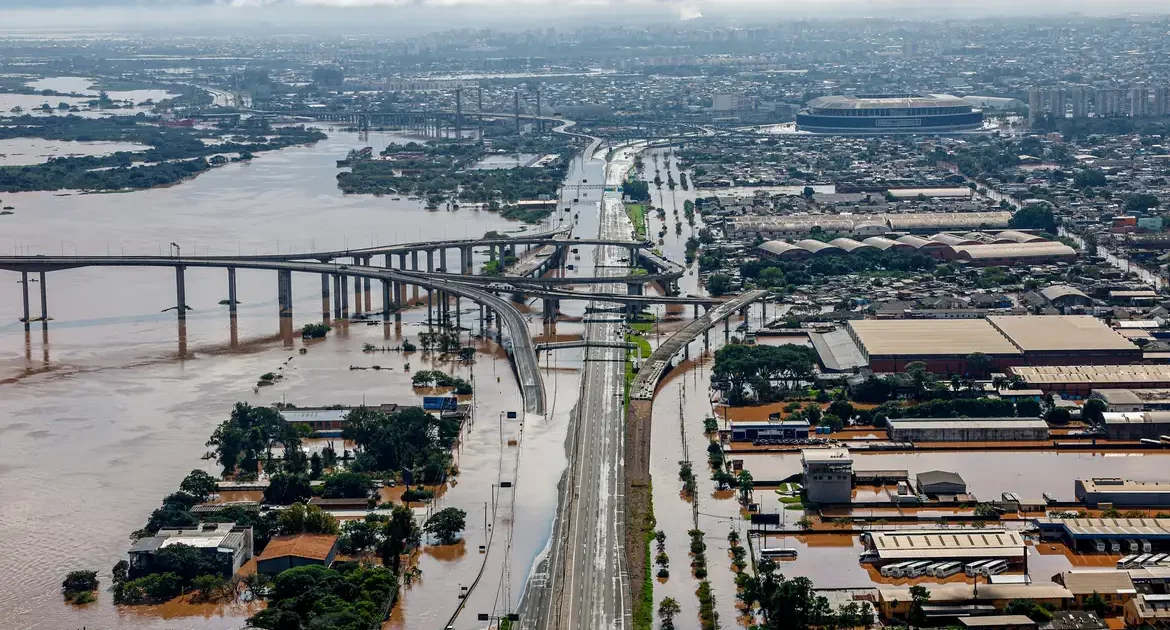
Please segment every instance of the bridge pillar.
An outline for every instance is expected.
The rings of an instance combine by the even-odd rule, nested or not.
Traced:
[[[291,320],[292,316],[292,300],[291,271],[281,269],[278,273],[278,291],[279,313],[282,320]]]
[[[364,312],[373,312],[372,305],[372,291],[371,289],[372,279],[367,276],[362,279],[365,297],[364,308]],[[367,256],[364,260],[364,266],[371,266],[371,257]]]
[[[767,324],[767,300],[762,297],[760,301],[762,310],[761,327],[768,325]]]
[[[443,273],[449,273],[446,261],[446,248],[439,248],[439,266]]]
[[[494,244],[489,245],[489,261],[496,261],[498,257],[498,246]]]
[[[341,309],[342,292],[340,276],[335,274],[332,277],[333,289],[333,293],[332,297],[333,301],[333,318],[338,319],[342,318]]]
[[[394,281],[393,286],[393,298],[395,310],[395,322],[401,321],[401,311],[405,298],[405,285],[399,281]]]
[[[723,324],[724,322],[724,330],[725,344],[729,343],[730,335],[730,317],[724,319]]]
[[[321,273],[321,287],[322,309],[322,320],[327,323],[330,319],[330,275],[327,273]]]
[[[426,289],[427,297],[427,324],[429,328],[432,324],[433,316],[433,290],[429,288]]]
[[[403,270],[407,269],[406,260],[406,253],[404,252],[398,254],[399,262],[398,268]]]
[[[698,319],[699,317],[699,305],[694,303],[693,308],[693,319]]]
[[[704,332],[704,352],[709,352],[710,348],[709,329]]]
[[[428,273],[433,273],[434,270],[433,265],[433,250],[426,250],[426,269]]]
[[[640,283],[627,283],[627,295],[634,295],[638,296],[643,295],[643,285]]]
[[[455,306],[456,326],[457,332],[462,328],[461,323],[461,297],[457,296],[455,298]]]
[[[638,266],[638,254],[637,256],[638,248],[636,247],[629,247],[628,250],[629,266],[634,267]]]
[[[471,268],[471,247],[460,247],[460,274],[472,275],[473,271]]]
[[[484,323],[485,319],[484,315],[484,307],[481,303],[479,306],[479,328],[481,338],[485,335]]]
[[[180,265],[175,267],[176,275],[176,294],[177,300],[176,309],[178,320],[185,320],[186,316],[185,287],[185,267]],[[41,273],[41,280],[42,308],[42,321],[47,323],[47,317],[45,299],[44,273]]]
[[[341,300],[342,318],[348,319],[350,314],[349,308],[348,285],[349,283],[347,275],[341,275],[341,285],[340,290]]]
[[[21,282],[22,286],[23,308],[23,319],[24,327],[27,332],[30,328],[30,316],[29,293],[28,286],[29,280],[27,271],[22,271],[21,274],[22,278]]]
[[[382,281],[382,309],[383,321],[386,322],[390,320],[391,304],[391,299],[390,295],[391,291],[391,281],[383,279]]]
[[[354,285],[354,307],[353,312],[356,317],[363,313],[363,286],[362,284],[363,278],[355,275],[353,279]],[[360,264],[360,259],[355,259],[355,264]]]
[[[234,319],[237,314],[237,295],[236,270],[233,266],[227,269],[228,275],[228,289],[229,313],[230,317]]]
[[[411,256],[411,269],[417,271],[419,267],[418,262],[418,251],[416,250],[410,252]]]

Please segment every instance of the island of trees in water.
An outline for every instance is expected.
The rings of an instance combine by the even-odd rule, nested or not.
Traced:
[[[5,119],[0,128],[0,139],[27,138],[87,142],[124,142],[141,144],[147,147],[139,151],[121,151],[104,156],[55,157],[42,164],[0,167],[0,192],[16,192],[62,190],[109,191],[152,188],[172,184],[197,175],[217,165],[233,161],[249,160],[256,153],[316,142],[327,137],[322,132],[300,126],[271,126],[265,121],[246,121],[241,124],[226,123],[215,128],[169,127],[160,125],[158,119],[140,115],[87,118],[76,116],[23,116]]]

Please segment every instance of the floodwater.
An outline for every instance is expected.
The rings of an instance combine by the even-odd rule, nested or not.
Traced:
[[[131,115],[150,108],[137,106],[143,101],[152,100],[157,102],[177,95],[163,90],[154,89],[117,91],[113,90],[107,92],[108,97],[120,105],[132,102],[136,107],[130,108],[89,110],[88,102],[99,96],[99,91],[90,89],[93,80],[81,77],[51,77],[28,82],[28,86],[38,90],[48,89],[63,93],[86,94],[86,98],[58,96],[47,96],[4,93],[0,95],[0,112],[8,114],[18,107],[26,114],[39,115],[49,115],[38,109],[47,104],[54,109],[53,114],[67,115],[71,112],[58,112],[57,108],[60,103],[65,103],[71,107],[77,106],[81,111],[71,113],[78,116],[89,117],[112,115]]]
[[[122,151],[141,151],[151,148],[145,145],[135,143],[98,141],[92,142],[49,140],[34,138],[17,138],[13,139],[0,140],[0,166],[17,166],[38,164],[47,162],[49,158],[62,157],[97,156],[105,156]]]
[[[337,324],[326,340],[285,345],[278,334],[275,273],[239,271],[239,315],[234,331],[222,300],[228,296],[223,271],[189,270],[186,277],[188,320],[181,337],[172,311],[176,297],[172,271],[151,269],[88,269],[48,273],[45,286],[51,323],[23,331],[18,274],[0,274],[0,545],[0,628],[239,628],[247,611],[233,609],[184,615],[167,608],[116,608],[104,589],[95,604],[76,609],[62,604],[58,585],[70,569],[93,569],[108,588],[110,567],[126,553],[129,537],[192,468],[214,469],[203,459],[205,439],[238,400],[261,406],[281,401],[302,405],[418,402],[403,364],[424,370],[431,362],[417,354],[362,353],[362,344],[396,345],[394,325]],[[251,164],[232,164],[172,187],[131,193],[58,196],[48,192],[4,195],[19,212],[5,218],[0,251],[33,254],[159,254],[174,240],[185,254],[227,254],[335,248],[424,239],[475,237],[489,230],[514,231],[522,227],[485,211],[428,212],[417,201],[340,194],[335,185],[335,160],[356,146],[385,146],[395,135],[333,132],[319,145],[261,154]],[[424,580],[403,594],[402,628],[432,628],[455,608],[455,583],[468,583],[481,564],[482,512],[493,483],[508,476],[527,483],[514,511],[500,509],[494,522],[498,532],[514,522],[511,551],[494,543],[483,584],[490,582],[493,596],[501,574],[509,575],[513,602],[531,564],[546,540],[556,502],[556,472],[563,468],[564,423],[578,387],[571,351],[547,360],[546,387],[556,406],[547,420],[531,421],[518,448],[500,450],[499,414],[522,407],[510,366],[491,347],[471,366],[456,366],[455,374],[475,375],[477,412],[458,456],[461,474],[439,503],[468,511],[467,545],[462,554],[423,552],[420,561]],[[319,277],[293,274],[294,326],[320,319]],[[416,338],[425,309],[407,310],[400,333]],[[279,370],[286,377],[270,388],[252,389],[259,374]],[[33,317],[39,316],[39,283],[32,279]],[[464,326],[473,321],[473,304],[463,301]],[[564,334],[580,334],[580,326],[561,325]],[[385,370],[350,370],[377,364]],[[477,268],[487,252],[476,252]],[[519,430],[505,425],[505,436]]]

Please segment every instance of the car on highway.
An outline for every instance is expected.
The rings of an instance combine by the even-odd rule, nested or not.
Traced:
[[[513,291],[514,287],[507,283],[495,282],[487,284],[486,289],[490,291],[498,291],[502,292]]]

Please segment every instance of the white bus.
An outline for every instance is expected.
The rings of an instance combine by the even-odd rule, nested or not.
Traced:
[[[798,554],[797,550],[793,548],[783,548],[775,547],[773,548],[765,547],[760,549],[760,556],[763,558],[796,558]]]
[[[1140,567],[1145,566],[1145,564],[1152,556],[1152,554],[1142,554],[1137,557],[1132,563],[1134,567]]]
[[[966,564],[964,571],[968,577],[973,577],[980,574],[980,569],[985,565],[994,562],[994,560],[981,560]]]
[[[1116,569],[1124,569],[1129,568],[1138,557],[1137,553],[1123,557],[1116,562]]]
[[[1009,565],[1006,560],[996,560],[988,564],[987,564],[980,568],[980,574],[986,577],[989,577],[993,575],[997,575],[1006,571]]]
[[[934,565],[934,563],[928,561],[924,561],[909,568],[906,572],[906,577],[911,578],[917,578],[927,573],[928,569]]]
[[[906,566],[914,563],[914,561],[903,561],[901,562],[893,563],[880,568],[880,575],[884,577],[892,577],[896,575],[901,575],[900,571]]]
[[[1143,567],[1155,566],[1166,560],[1167,557],[1166,554],[1155,554],[1146,560],[1142,565]]]
[[[1152,547],[1151,543],[1147,540],[1142,539],[1140,542],[1142,548],[1142,552],[1146,553],[1150,553],[1152,551]]]
[[[939,567],[936,568],[933,575],[938,578],[945,578],[963,571],[963,566],[961,562],[948,562]]]

